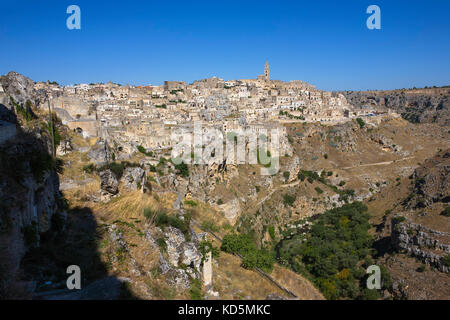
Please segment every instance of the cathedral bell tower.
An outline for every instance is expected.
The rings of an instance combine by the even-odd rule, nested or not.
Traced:
[[[266,81],[270,81],[270,70],[268,61],[266,61],[264,71],[264,80]]]

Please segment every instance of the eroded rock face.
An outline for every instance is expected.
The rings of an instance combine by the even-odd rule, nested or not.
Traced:
[[[419,224],[412,223],[408,221],[402,222],[396,222],[393,219],[392,226],[391,241],[395,248],[402,250],[413,256],[417,257],[425,263],[433,266],[442,272],[450,272],[450,267],[446,266],[443,258],[450,253],[450,234],[445,232],[436,231],[425,227]]]
[[[34,81],[16,72],[11,71],[7,75],[0,77],[0,82],[7,97],[11,97],[18,103],[22,105],[29,101],[36,106],[40,104],[46,98],[44,93],[38,92],[34,89]]]
[[[176,228],[171,227],[167,227],[164,233],[166,240],[168,257],[169,261],[173,266],[178,267],[182,264],[190,267],[196,270],[200,270],[200,265],[202,257],[201,253],[199,251],[199,246],[197,242],[191,241],[186,241],[184,234],[180,230]]]
[[[1,266],[0,281],[0,296],[8,297],[9,288],[14,286],[16,275],[20,268],[21,259],[29,248],[40,246],[40,236],[51,229],[53,215],[58,214],[65,215],[61,203],[61,195],[59,191],[59,178],[53,167],[53,161],[48,152],[48,141],[44,139],[36,132],[30,131],[19,135],[13,140],[0,144],[0,262]],[[7,118],[15,119],[13,112],[4,106],[0,106],[5,114],[11,114]],[[11,87],[19,87],[22,85],[10,83]]]
[[[131,190],[136,190],[140,189],[145,185],[146,181],[146,174],[145,170],[139,167],[129,167],[124,170],[122,180],[124,183],[125,187]]]
[[[194,232],[191,233],[191,240],[187,242],[183,233],[179,229],[172,227],[166,227],[164,233],[164,239],[168,250],[163,254],[160,250],[159,255],[159,269],[162,274],[166,276],[166,281],[171,285],[182,289],[186,289],[190,287],[190,278],[200,278],[201,262],[202,256],[199,250],[200,246],[200,240],[203,235],[198,235]]]
[[[291,182],[297,179],[298,174],[300,170],[300,160],[298,156],[295,156],[290,163],[287,168],[287,170],[289,173],[289,177],[287,180],[287,182]]]
[[[231,224],[235,224],[234,223],[239,216],[241,212],[241,209],[239,201],[236,197],[234,199],[224,204],[219,206],[220,210],[224,212],[225,216],[229,221]]]
[[[190,280],[189,276],[185,270],[175,268],[170,265],[165,259],[161,253],[160,258],[159,269],[163,275],[166,275],[166,281],[171,285],[183,289],[188,289],[190,286]]]
[[[441,152],[431,159],[427,159],[423,165],[415,170],[412,176],[414,180],[414,192],[417,196],[410,200],[406,205],[408,207],[426,207],[430,205],[434,202],[440,202],[438,201],[449,202],[450,200],[450,181],[449,177],[450,171],[450,149]]]
[[[100,179],[100,186],[102,195],[106,195],[104,196],[111,195],[115,195],[119,192],[118,187],[118,181],[114,173],[109,169],[108,169],[99,173]]]
[[[447,97],[447,93],[448,89],[441,88],[429,89],[403,90],[368,92],[353,92],[351,91],[343,92],[349,103],[358,108],[369,105],[376,107],[384,107],[395,110],[405,119],[414,123],[429,123],[434,122],[447,126],[450,122],[450,101]]]
[[[72,151],[73,151],[73,147],[71,141],[68,139],[61,141],[61,142],[57,148],[56,153],[58,156],[62,156],[66,155]]]
[[[88,153],[88,157],[98,166],[104,165],[110,161],[112,160],[111,151],[106,141],[99,140],[91,149]]]

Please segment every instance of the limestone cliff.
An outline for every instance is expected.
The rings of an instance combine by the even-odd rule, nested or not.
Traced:
[[[40,236],[51,231],[52,225],[57,225],[63,215],[55,215],[62,212],[63,204],[59,191],[59,179],[56,171],[57,163],[49,153],[50,148],[48,136],[43,130],[43,125],[31,109],[42,100],[39,94],[33,90],[33,81],[21,75],[12,72],[0,79],[4,90],[0,106],[0,119],[4,128],[14,129],[12,133],[4,137],[0,142],[0,297],[14,298],[26,295],[30,283],[22,282],[18,274],[22,258],[28,249],[39,246]],[[34,123],[26,127],[25,124]]]

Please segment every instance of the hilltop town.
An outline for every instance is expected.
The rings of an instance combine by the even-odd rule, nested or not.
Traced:
[[[294,81],[286,82],[270,79],[269,62],[265,63],[264,73],[255,79],[225,80],[215,77],[201,80],[188,84],[182,81],[165,81],[163,86],[139,86],[121,85],[110,82],[105,84],[82,84],[63,86],[49,82],[37,82],[34,88],[45,92],[51,99],[53,110],[69,128],[78,130],[86,137],[96,137],[118,141],[126,151],[133,152],[138,144],[147,149],[169,149],[173,142],[170,138],[170,131],[177,127],[191,126],[194,121],[201,121],[203,126],[217,128],[225,133],[243,128],[253,129],[278,127],[282,128],[283,124],[299,122],[319,122],[327,124],[341,123],[358,117],[372,115],[376,113],[386,113],[387,109],[361,106],[357,109],[350,105],[343,94],[318,90],[314,86],[302,81]]]

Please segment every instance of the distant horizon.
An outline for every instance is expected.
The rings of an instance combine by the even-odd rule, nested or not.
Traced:
[[[319,90],[342,91],[394,90],[403,88],[445,86],[450,83],[450,42],[445,40],[450,36],[450,2],[438,0],[431,2],[415,0],[405,1],[369,0],[339,2],[324,0],[315,2],[281,1],[276,5],[266,0],[219,3],[207,1],[185,2],[175,0],[170,6],[161,2],[147,2],[127,1],[119,5],[101,0],[95,1],[80,0],[75,2],[50,0],[43,2],[0,2],[0,12],[6,13],[0,20],[0,35],[4,49],[0,51],[0,75],[14,70],[36,81],[56,81],[61,84],[112,82],[135,85],[162,85],[165,80],[189,82],[214,76],[224,79],[252,79],[263,73],[265,60],[269,60],[272,78],[284,81],[300,80],[312,84]],[[69,30],[66,25],[67,7],[72,4],[79,5],[81,12],[81,30]],[[381,30],[369,30],[365,24],[369,16],[365,10],[372,4],[379,5],[381,13]]]
[[[106,84],[111,83],[123,86],[129,85],[134,87],[157,86],[163,86],[165,81],[178,81],[185,82],[188,86],[194,82],[216,77],[221,79],[225,81],[236,81],[248,79],[257,79],[255,78],[225,79],[221,77],[217,76],[211,76],[207,78],[196,79],[191,82],[186,81],[177,79],[171,80],[163,80],[161,84],[155,84],[151,83],[145,84],[119,83],[111,80],[107,81],[93,82],[84,82],[65,84],[60,83],[58,80],[51,79],[43,80],[37,80],[33,79],[25,74],[18,72],[14,70],[10,70],[10,71],[0,76],[4,76],[11,72],[15,72],[23,75],[31,79],[36,83],[41,82],[45,83],[50,81],[50,83],[55,82],[59,85],[65,87],[78,85],[85,84],[89,85],[94,84]],[[323,91],[339,92],[344,91],[387,91],[404,90],[427,89],[434,89],[445,88],[450,87],[450,84],[444,85],[438,85],[419,87],[402,88],[386,89],[370,89],[354,90],[350,89],[336,90],[324,90],[319,88],[311,83],[307,83],[314,86],[317,89]],[[298,81],[307,82],[300,79],[286,80],[275,79],[271,79],[271,81],[281,81],[285,82]]]

